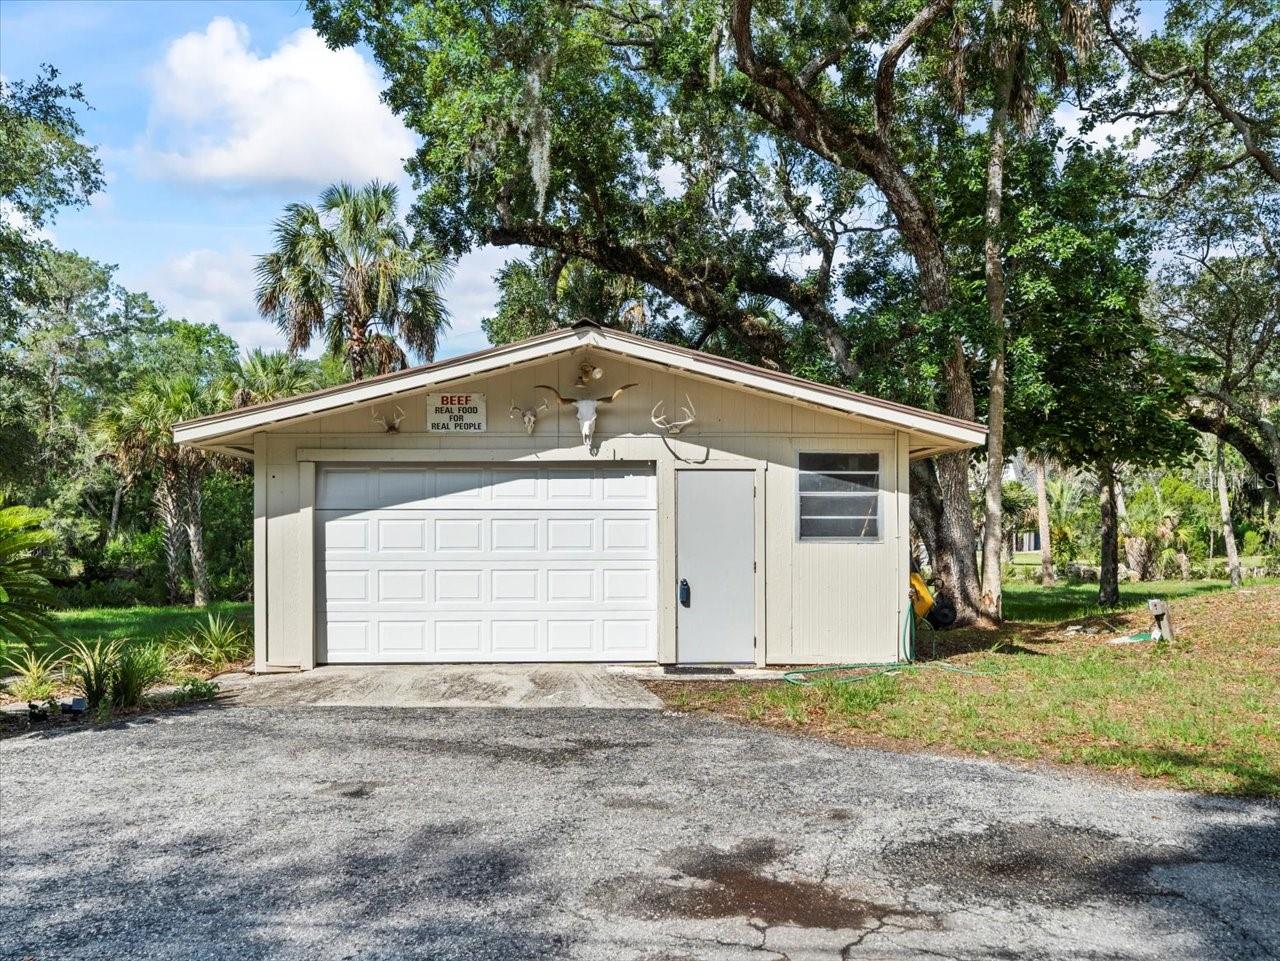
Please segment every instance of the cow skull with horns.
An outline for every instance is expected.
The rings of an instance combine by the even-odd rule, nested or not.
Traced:
[[[548,385],[537,384],[535,388],[550,391],[563,406],[574,406],[576,413],[584,445],[590,450],[592,446],[593,436],[599,412],[599,406],[614,403],[625,390],[637,386],[636,382],[621,386],[610,395],[598,398],[567,398],[559,394],[557,389]]]

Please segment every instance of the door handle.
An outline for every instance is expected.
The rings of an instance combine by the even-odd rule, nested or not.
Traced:
[[[690,587],[687,579],[682,578],[679,583],[679,603],[686,608],[690,606],[690,598],[691,596]]]

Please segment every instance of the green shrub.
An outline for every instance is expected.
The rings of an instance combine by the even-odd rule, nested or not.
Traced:
[[[80,641],[71,645],[66,656],[66,671],[70,683],[86,700],[88,709],[104,717],[114,709],[128,709],[138,706],[147,689],[164,680],[172,672],[169,653],[160,644],[130,644],[121,640],[108,641],[100,638],[92,645]]]
[[[195,676],[184,677],[174,693],[174,700],[181,702],[211,699],[216,696],[220,689],[217,683]]]
[[[132,644],[123,647],[118,657],[109,687],[111,706],[116,709],[128,709],[138,706],[146,690],[167,678],[171,667],[168,654],[162,646],[157,644]]]
[[[146,606],[164,604],[164,591],[161,587],[121,577],[115,577],[108,580],[86,581],[60,586],[57,593],[61,606],[71,609],[131,607],[141,605]]]
[[[11,670],[18,676],[18,680],[11,684],[9,690],[14,696],[30,701],[43,701],[53,697],[60,674],[61,658],[51,653],[40,657],[33,649],[26,649],[23,654],[6,657],[3,662],[4,667]]]
[[[85,698],[89,710],[94,711],[105,705],[110,706],[114,677],[121,657],[122,641],[109,641],[99,638],[92,646],[82,641],[75,642],[68,647],[66,669],[68,679],[73,688]]]
[[[1245,531],[1243,538],[1241,553],[1246,556],[1256,556],[1262,554],[1263,548],[1263,536],[1256,530],[1250,529]]]
[[[253,651],[247,633],[234,619],[217,614],[209,614],[206,622],[198,627],[187,637],[182,645],[183,652],[190,661],[217,670],[225,669],[230,664],[247,659]]]
[[[53,532],[42,526],[48,518],[48,512],[23,506],[0,506],[0,640],[28,643],[54,632],[54,627],[48,609],[57,601],[48,579],[49,565],[42,552],[51,547],[56,538]]]

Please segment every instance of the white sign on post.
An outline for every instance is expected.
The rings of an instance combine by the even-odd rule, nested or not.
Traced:
[[[427,398],[427,423],[429,432],[486,432],[486,404],[485,395],[480,393],[457,392],[449,393],[430,394]]]

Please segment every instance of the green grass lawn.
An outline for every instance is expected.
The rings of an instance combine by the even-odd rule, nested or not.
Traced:
[[[1098,585],[1094,583],[1061,584],[1047,589],[1030,582],[1012,581],[1004,584],[1004,608],[1006,618],[1011,621],[1034,623],[1057,622],[1099,613],[1097,602]],[[1173,600],[1217,592],[1229,588],[1229,582],[1221,580],[1186,581],[1170,580],[1120,584],[1121,608],[1128,609],[1143,607],[1149,598]]]
[[[210,613],[233,618],[247,625],[252,615],[252,604],[245,602],[216,602],[205,608],[183,606],[100,608],[60,611],[55,614],[61,636],[47,639],[39,645],[47,651],[74,640],[92,641],[100,637],[110,640],[160,641],[171,635],[187,632],[206,620]]]
[[[1083,765],[1211,793],[1280,796],[1280,586],[1256,584],[1238,592],[1178,583],[1126,585],[1125,600],[1138,604],[1153,594],[1170,598],[1179,639],[1172,645],[1111,645],[1109,638],[1147,626],[1146,612],[1129,609],[1089,619],[1097,635],[1065,634],[1059,620],[1080,618],[1097,586],[1041,588],[1017,586],[1006,595],[1006,611],[1024,620],[995,631],[939,631],[919,646],[927,652],[936,639],[938,661],[969,673],[919,666],[850,683],[824,682],[809,688],[782,683],[664,682],[649,685],[674,709],[715,713],[743,721],[787,729],[847,743]]]

